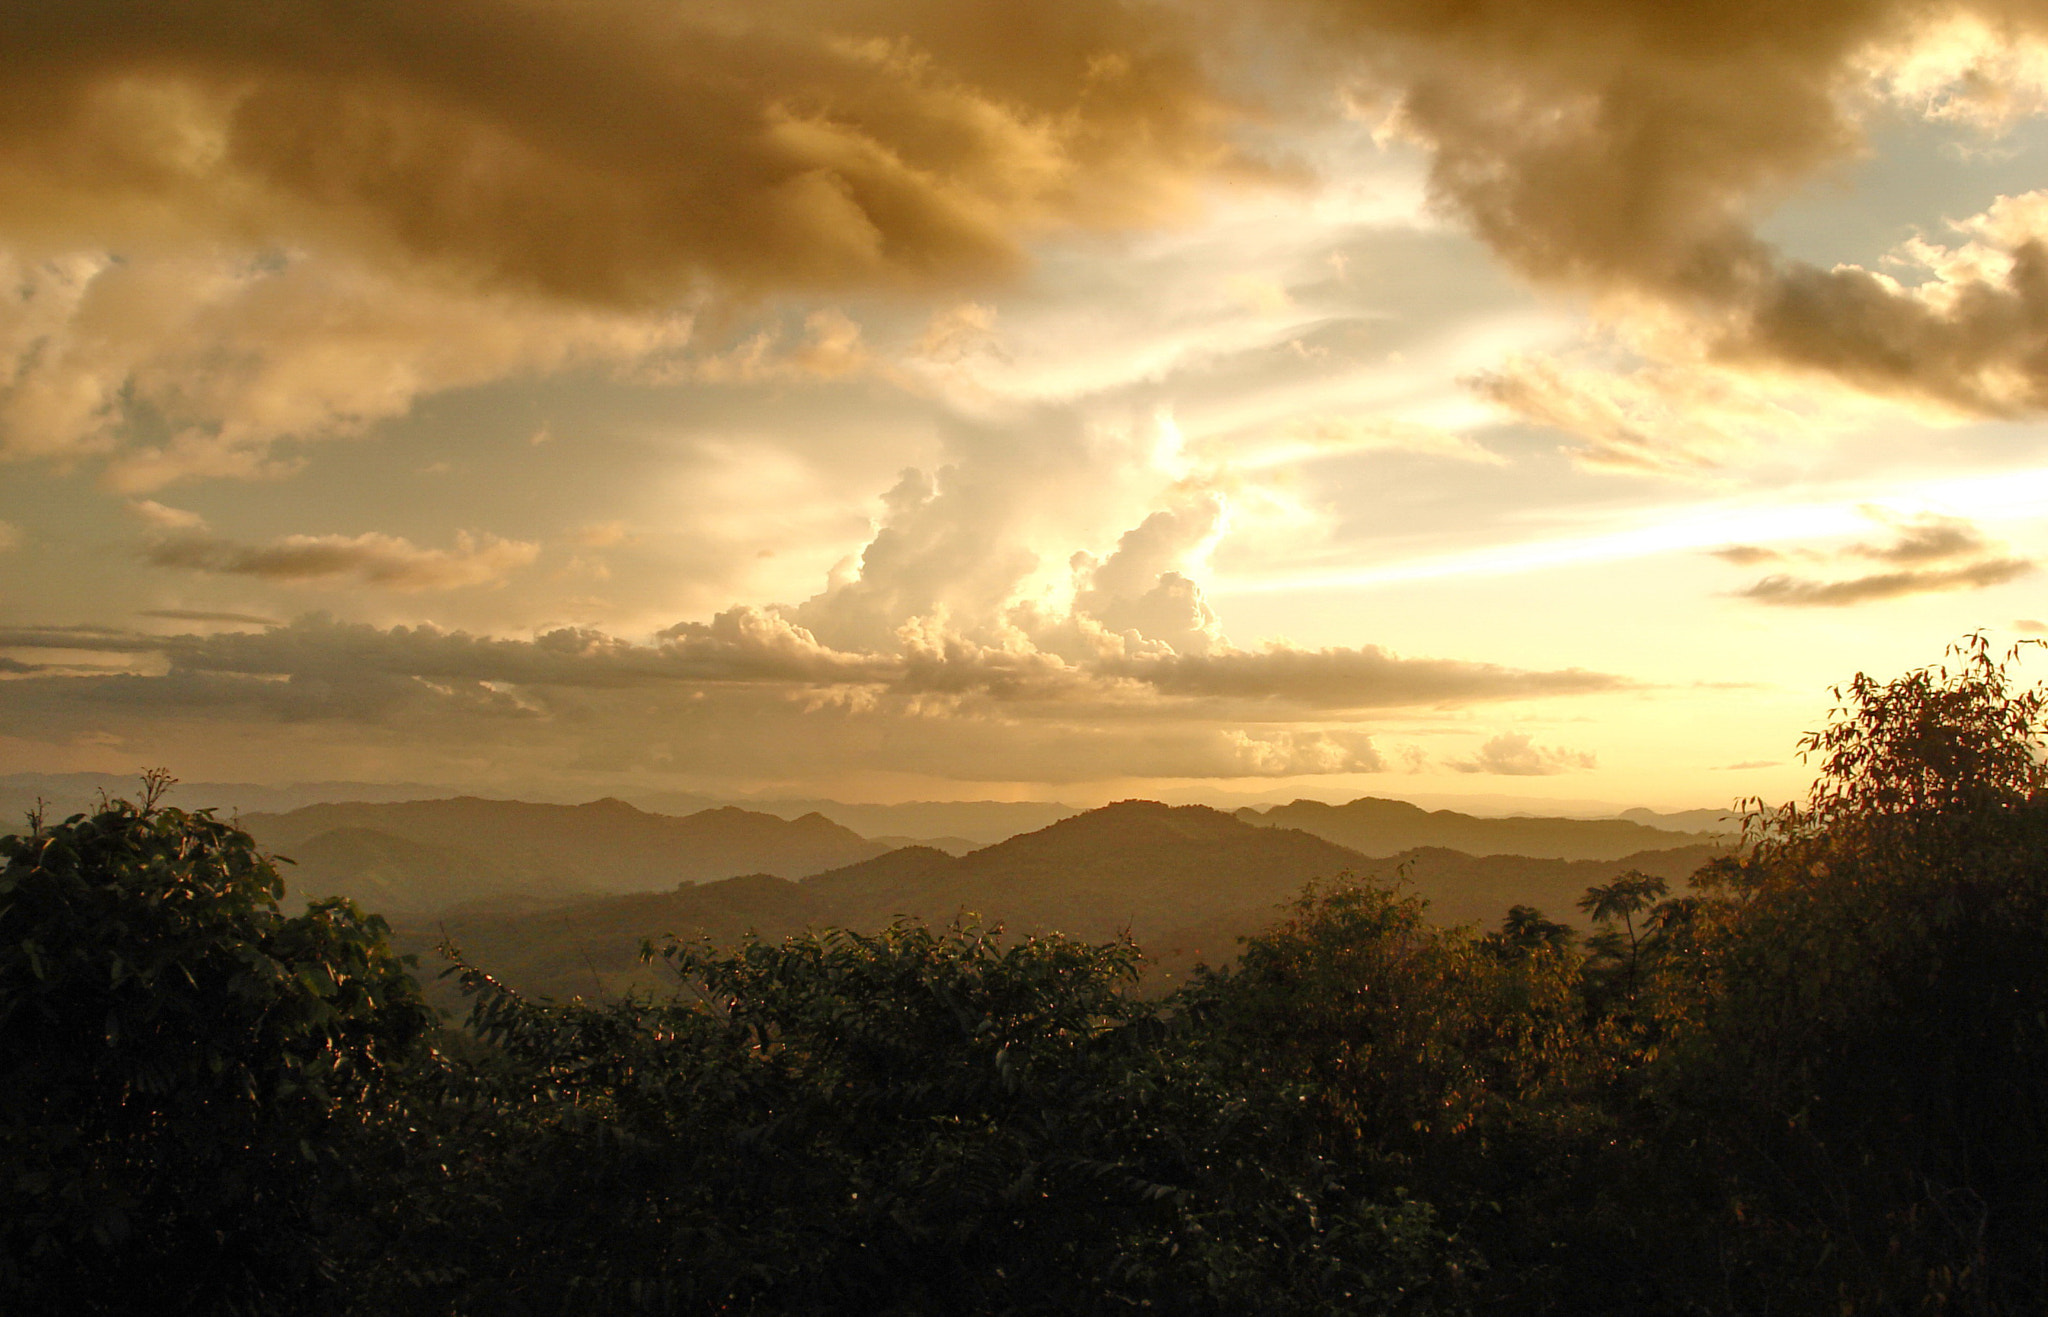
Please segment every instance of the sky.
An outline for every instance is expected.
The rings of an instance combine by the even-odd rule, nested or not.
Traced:
[[[1853,674],[1897,675],[1980,630],[2001,649],[2048,630],[2048,3],[2013,0],[1042,0],[1027,6],[967,0],[194,0],[177,6],[0,0],[0,772],[169,770],[185,780],[418,782],[555,799],[652,790],[855,799],[1400,799],[1583,811],[1792,799],[1811,778],[1796,749]]]

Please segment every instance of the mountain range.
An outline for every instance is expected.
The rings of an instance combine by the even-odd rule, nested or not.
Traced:
[[[1248,808],[1237,810],[1236,817],[1255,826],[1300,829],[1373,857],[1393,856],[1415,848],[1440,847],[1476,855],[1508,855],[1571,860],[1612,860],[1647,850],[1712,843],[1734,828],[1716,827],[1710,831],[1676,832],[1635,818],[1595,819],[1528,817],[1483,818],[1448,810],[1428,811],[1408,802],[1366,797],[1339,806],[1305,799],[1263,810]],[[1689,821],[1711,812],[1698,811],[1682,816]]]
[[[1678,886],[1734,837],[1718,811],[1602,819],[1481,817],[1369,797],[1334,806],[1308,800],[1233,812],[1132,800],[1084,812],[1046,803],[924,802],[900,806],[833,806],[842,815],[887,824],[952,824],[950,833],[864,835],[821,810],[777,813],[722,804],[675,816],[609,798],[573,805],[466,797],[311,804],[238,816],[263,849],[292,862],[281,866],[294,900],[342,894],[391,917],[403,944],[432,964],[432,946],[444,932],[510,984],[552,996],[613,991],[657,981],[635,958],[642,939],[667,933],[731,942],[753,931],[769,938],[815,926],[873,932],[901,915],[943,923],[966,911],[1021,933],[1057,931],[1097,941],[1130,931],[1153,959],[1152,982],[1171,985],[1198,963],[1230,960],[1240,937],[1269,925],[1307,883],[1351,872],[1425,897],[1437,921],[1493,925],[1516,903],[1572,923],[1584,889],[1635,868]],[[0,803],[11,789],[84,788],[96,774],[0,777]]]
[[[239,821],[264,848],[294,861],[285,871],[288,885],[299,895],[348,895],[375,909],[414,912],[517,893],[558,899],[580,893],[660,889],[758,871],[796,878],[887,853],[891,849],[813,813],[791,820],[728,806],[679,817],[648,813],[613,798],[570,806],[463,797],[449,800],[313,805],[281,814],[245,814]]]
[[[1019,935],[1057,931],[1094,941],[1130,932],[1153,960],[1152,982],[1160,987],[1182,980],[1196,962],[1222,963],[1234,956],[1238,938],[1270,925],[1308,883],[1349,873],[1397,884],[1430,901],[1433,915],[1446,923],[1496,923],[1512,904],[1531,904],[1569,920],[1584,889],[1633,867],[1668,879],[1676,888],[1717,849],[1704,843],[1650,850],[1606,860],[1476,856],[1430,847],[1378,860],[1303,831],[1255,823],[1204,807],[1128,801],[1097,809],[959,857],[928,847],[904,848],[797,880],[757,874],[659,892],[582,899],[537,909],[456,908],[435,921],[400,921],[401,939],[418,952],[447,935],[473,960],[516,987],[559,997],[654,985],[660,976],[636,963],[641,940],[667,934],[729,943],[751,932],[772,938],[814,926],[872,932],[903,916],[941,923],[967,912]]]

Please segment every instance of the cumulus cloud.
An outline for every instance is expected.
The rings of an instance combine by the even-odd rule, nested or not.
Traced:
[[[1908,282],[1855,266],[1822,267],[1783,257],[1756,236],[1755,220],[1800,184],[1862,150],[1868,121],[1895,108],[1995,129],[2042,108],[2048,12],[2003,0],[1857,0],[1815,8],[1730,0],[1671,6],[1611,0],[1428,6],[1398,0],[1302,1],[1354,61],[1352,105],[1430,150],[1432,196],[1530,280],[1586,291],[1623,319],[1650,305],[1685,318],[1694,355],[1743,370],[1807,372],[1859,390],[1983,416],[2037,410],[2048,396],[2048,261],[2033,208],[2009,202],[1967,226],[1966,245],[1899,253],[1923,280]],[[1663,468],[1668,447],[1592,397],[1555,395],[1543,379],[1508,375],[1484,385],[1501,403],[1593,437],[1591,457]],[[1676,444],[1678,463],[1712,457]]]
[[[1595,756],[1589,753],[1536,745],[1527,733],[1500,733],[1482,744],[1475,756],[1469,760],[1451,761],[1450,766],[1459,772],[1517,776],[1553,775],[1576,769],[1590,769],[1598,766]]]
[[[1384,771],[1386,765],[1367,734],[1344,731],[1277,732],[1258,738],[1240,730],[1228,734],[1239,755],[1245,776],[1285,776]]]
[[[1155,512],[1119,539],[1116,550],[1100,563],[1087,554],[1077,554],[1071,562],[1075,583],[1073,612],[1124,638],[1132,651],[1157,646],[1173,654],[1204,654],[1224,643],[1218,622],[1197,584],[1181,570],[1200,558],[1220,534],[1228,508],[1219,494],[1204,493],[1175,508]]]
[[[400,591],[439,590],[500,584],[514,571],[532,564],[539,552],[537,544],[461,532],[452,549],[424,549],[401,537],[372,532],[356,535],[288,535],[264,544],[245,544],[198,529],[159,537],[145,545],[142,556],[149,565],[215,574],[249,576],[289,583],[346,581]]]
[[[346,435],[404,413],[424,394],[478,384],[520,372],[550,372],[581,364],[638,368],[689,343],[690,318],[668,313],[634,315],[534,301],[297,253],[259,258],[218,253],[116,256],[98,252],[32,260],[0,254],[0,460],[108,454],[107,480],[116,490],[139,494],[198,477],[256,478],[289,474],[295,461],[276,452],[278,442]],[[186,513],[139,499],[132,510],[161,526]]]
[[[1983,588],[2008,582],[2036,569],[2032,560],[2012,555],[1965,520],[1935,515],[1900,518],[1872,508],[1867,514],[1893,532],[1889,542],[1856,542],[1841,548],[1833,557],[1836,561],[1856,559],[1883,564],[1890,569],[1825,580],[1786,573],[1770,574],[1736,594],[1740,597],[1776,607],[1845,607],[1915,594]],[[1717,552],[1724,560],[1741,565],[1781,559],[1784,555],[1750,546],[1737,546]],[[1829,555],[1808,552],[1808,556],[1826,559]]]
[[[1306,654],[1176,656],[1160,649],[1143,672],[1106,661],[1072,664],[1012,632],[1008,646],[979,644],[935,622],[905,625],[890,651],[835,650],[783,613],[737,607],[707,621],[677,624],[646,644],[573,627],[519,640],[416,627],[380,628],[316,615],[261,630],[163,636],[100,627],[0,628],[0,649],[121,655],[129,671],[121,676],[27,672],[9,685],[10,716],[57,725],[96,709],[139,719],[202,719],[227,725],[276,720],[383,729],[446,748],[522,739],[649,768],[654,746],[730,771],[812,771],[824,763],[851,763],[969,779],[1068,781],[1118,776],[1221,777],[1377,772],[1386,768],[1366,731],[1322,725],[1332,712],[1581,693],[1617,684],[1593,673],[1521,673],[1499,668],[1342,651]],[[1234,671],[1230,680],[1168,680],[1179,661]],[[1335,667],[1303,680],[1285,668]],[[1244,658],[1268,669],[1263,678],[1242,672]]]

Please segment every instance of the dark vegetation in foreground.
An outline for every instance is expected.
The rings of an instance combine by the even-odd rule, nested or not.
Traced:
[[[206,815],[126,802],[0,841],[0,1310],[28,1312],[525,1313],[2034,1313],[2048,1301],[2048,783],[2036,753],[2044,697],[2015,689],[1979,639],[1943,667],[1847,686],[1838,715],[1805,742],[1823,773],[1807,805],[1776,811],[1676,897],[1660,877],[1624,874],[1585,893],[1592,938],[1522,906],[1496,931],[1436,927],[1398,890],[1342,879],[1312,888],[1235,960],[1163,997],[1136,994],[1137,947],[904,922],[883,932],[651,947],[681,992],[593,1003],[528,1000],[457,957],[472,1009],[468,1031],[443,1031],[380,920],[339,899],[284,915],[278,874],[245,834]]]

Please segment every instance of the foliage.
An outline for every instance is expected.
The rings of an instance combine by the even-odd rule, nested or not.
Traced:
[[[1012,941],[967,923],[940,930],[902,922],[872,938],[837,931],[722,949],[670,940],[658,954],[690,991],[681,999],[555,1004],[527,1001],[464,964],[476,1031],[502,1050],[502,1066],[477,1072],[495,1141],[487,1146],[456,1121],[445,1128],[466,1153],[435,1214],[445,1227],[412,1242],[444,1263],[444,1294],[424,1283],[410,1300],[425,1311],[455,1295],[482,1312],[515,1298],[545,1311],[1102,1312],[1147,1307],[1192,1313],[1430,1310],[1404,1300],[1430,1277],[1437,1238],[1425,1207],[1398,1199],[1349,1200],[1267,1158],[1275,1115],[1220,1083],[1213,1060],[1193,1047],[1194,1013],[1130,995],[1139,959],[1129,942],[1091,945],[1053,936]]]
[[[1698,972],[1671,1078],[1723,1145],[1746,1222],[1743,1240],[1775,1277],[1786,1253],[1829,1259],[1801,1276],[1812,1300],[1848,1311],[1894,1311],[1905,1294],[1957,1311],[2037,1310],[2048,1293],[2048,805],[2037,747],[2045,698],[2039,690],[2016,690],[1982,637],[1972,637],[1942,664],[1881,683],[1859,674],[1824,728],[1804,740],[1822,768],[1808,804],[1753,819],[1755,846],[1700,879],[1711,898],[1697,913]]]
[[[1624,922],[1627,939],[1627,951],[1625,961],[1625,997],[1631,1003],[1635,1000],[1640,952],[1635,916],[1652,909],[1658,898],[1668,895],[1668,886],[1665,880],[1632,869],[1608,883],[1590,886],[1577,905],[1597,922],[1607,924],[1618,918]],[[1604,959],[1620,959],[1618,955]]]
[[[167,778],[151,776],[139,805],[116,800],[97,812],[0,840],[0,1131],[0,1179],[9,1203],[0,1221],[0,1293],[24,1305],[63,1298],[65,1311],[128,1310],[146,1292],[154,1312],[213,1311],[226,1295],[244,1307],[288,1307],[320,1279],[322,1210],[332,1206],[342,1123],[371,1107],[431,1024],[414,982],[385,946],[383,922],[335,900],[288,919],[278,911],[279,876],[246,835],[210,816],[156,806]]]

